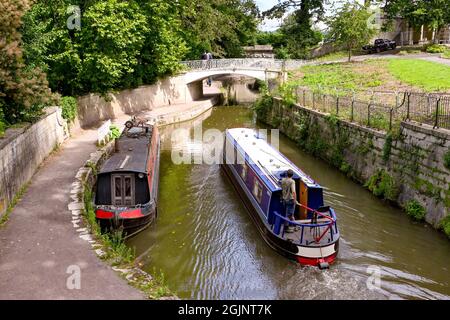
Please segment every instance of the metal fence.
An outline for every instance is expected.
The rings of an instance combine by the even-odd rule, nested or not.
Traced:
[[[367,126],[383,130],[390,130],[402,121],[407,121],[411,120],[431,125],[435,128],[441,128],[450,129],[450,95],[440,94],[431,94],[408,92],[396,93],[396,99],[389,103],[383,103],[372,98],[369,101],[356,98],[356,95],[349,96],[336,94],[329,94],[302,88],[295,88],[296,102],[303,106],[338,116],[341,118]]]
[[[313,61],[301,60],[283,60],[267,58],[242,58],[238,59],[222,59],[202,60],[184,61],[180,63],[185,66],[186,69],[192,71],[210,69],[225,69],[253,68],[257,69],[282,70],[294,70],[299,68],[304,65],[312,64],[317,63]]]

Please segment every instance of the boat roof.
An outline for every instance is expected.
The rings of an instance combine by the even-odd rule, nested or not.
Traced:
[[[294,178],[300,178],[309,188],[320,188],[322,187],[306,174],[288,159],[280,152],[274,148],[267,142],[265,137],[259,135],[258,131],[254,129],[243,128],[227,129],[227,135],[233,139],[236,143],[238,150],[245,154],[250,161],[250,165],[255,168],[273,191],[280,190],[280,180],[284,177],[287,170],[291,169],[294,173]]]
[[[99,174],[117,172],[130,172],[147,173],[148,170],[147,165],[149,151],[150,151],[152,135],[152,130],[150,129],[148,133],[140,135],[136,137],[128,136],[124,133],[116,140],[116,149],[109,159],[106,160],[99,172]]]

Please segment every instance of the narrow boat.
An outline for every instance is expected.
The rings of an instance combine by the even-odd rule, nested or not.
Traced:
[[[324,269],[335,262],[338,252],[340,234],[338,230],[335,211],[330,206],[324,206],[323,195],[323,188],[267,142],[265,138],[259,136],[257,130],[237,128],[226,130],[223,154],[223,162],[222,167],[232,182],[247,208],[254,223],[267,244],[279,253],[304,265],[314,266]],[[293,178],[296,184],[297,204],[293,222],[286,217],[282,197],[281,181],[290,168],[294,173]],[[288,233],[288,226],[294,227],[295,232]]]
[[[99,172],[95,190],[94,202],[96,218],[103,232],[120,230],[126,239],[145,229],[155,220],[157,213],[158,187],[159,181],[160,139],[157,127],[148,125],[142,122],[128,121],[124,131],[115,143],[115,149],[110,158],[106,160]]]

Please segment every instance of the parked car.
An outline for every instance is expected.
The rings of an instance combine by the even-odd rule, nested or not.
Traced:
[[[376,39],[373,45],[367,45],[362,48],[362,49],[370,54],[371,53],[378,53],[389,50],[394,50],[396,47],[396,42],[391,40],[385,39]]]

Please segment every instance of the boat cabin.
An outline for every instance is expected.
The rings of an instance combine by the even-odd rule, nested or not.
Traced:
[[[96,216],[102,227],[109,228],[123,227],[127,232],[127,226],[133,229],[152,220],[156,212],[156,205],[158,192],[159,168],[159,153],[160,143],[157,128],[150,125],[150,127],[137,127],[125,130],[120,138],[116,140],[114,152],[101,168],[98,174],[95,196]],[[138,219],[132,223],[131,219]]]

